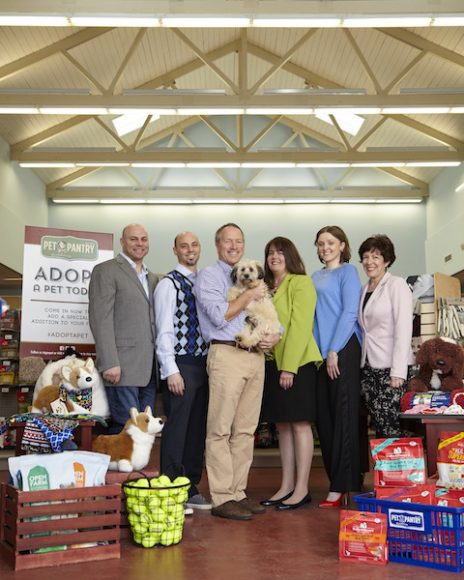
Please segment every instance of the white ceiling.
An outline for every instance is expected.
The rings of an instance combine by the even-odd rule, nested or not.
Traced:
[[[148,107],[312,106],[464,105],[464,27],[315,29],[293,28],[142,28],[0,27],[0,106],[127,106],[133,104]],[[294,197],[396,197],[427,196],[429,183],[443,167],[248,169],[101,168],[102,163],[225,161],[351,163],[392,161],[464,161],[464,114],[368,115],[356,137],[311,115],[210,115],[164,116],[121,138],[115,133],[111,115],[0,115],[0,135],[10,144],[12,161],[94,163],[94,167],[33,169],[45,184],[49,198],[106,197],[160,198],[185,196],[186,192],[210,198],[283,195]],[[82,1],[14,2],[2,0],[0,15],[9,12],[61,13],[80,12],[107,14],[128,12],[189,13],[238,13],[251,5],[255,14],[278,14],[280,10],[320,15],[322,5],[327,13],[362,14],[389,11],[400,14],[406,3],[377,1],[275,2],[268,0],[244,3],[233,0],[209,2]],[[408,1],[409,12],[464,12],[464,2]],[[365,94],[321,94],[320,89],[364,89]],[[300,93],[268,95],[269,89],[295,89]],[[410,95],[399,92],[403,89],[435,89],[426,93]],[[225,94],[207,94],[210,89],[223,90]]]

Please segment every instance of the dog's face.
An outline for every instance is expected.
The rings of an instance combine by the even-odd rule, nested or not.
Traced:
[[[129,422],[130,422],[143,432],[148,434],[155,435],[161,432],[164,426],[164,420],[160,417],[153,417],[151,409],[148,405],[144,411],[139,413],[135,407],[130,408],[130,414],[131,418]]]
[[[241,260],[233,269],[231,275],[233,284],[237,286],[247,288],[252,283],[264,278],[264,271],[262,266],[257,260]]]
[[[462,366],[463,360],[463,355],[462,348],[458,345],[456,345],[438,338],[427,340],[420,348],[416,358],[419,365],[428,364],[432,370],[439,374],[447,374],[451,373],[456,365]]]
[[[97,380],[97,376],[93,361],[90,357],[86,362],[84,366],[77,367],[75,366],[64,366],[61,371],[65,384],[73,390],[80,390],[95,386]]]

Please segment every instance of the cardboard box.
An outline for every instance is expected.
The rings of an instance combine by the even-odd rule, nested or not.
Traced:
[[[429,302],[431,303],[421,303],[420,312],[421,316],[424,314],[435,313],[436,309],[435,308],[435,303],[433,302]]]
[[[0,554],[17,570],[116,558],[120,558],[120,529],[121,487],[116,485],[24,492],[8,484],[2,483],[0,494]]]

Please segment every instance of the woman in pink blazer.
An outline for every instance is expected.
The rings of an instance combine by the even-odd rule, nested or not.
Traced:
[[[390,274],[386,271],[394,262],[396,258],[393,243],[386,235],[376,235],[364,240],[359,249],[359,254],[368,282],[362,292],[358,321],[364,333],[361,358],[361,390],[374,423],[377,437],[393,437],[402,435],[399,419],[401,397],[404,393],[414,359],[411,348],[413,312],[412,294],[404,279]]]

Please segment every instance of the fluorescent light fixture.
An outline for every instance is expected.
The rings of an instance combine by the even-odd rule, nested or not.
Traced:
[[[195,204],[236,204],[238,203],[238,199],[216,198],[199,198],[191,200]]]
[[[297,165],[292,162],[274,162],[276,163],[268,162],[244,162],[240,164],[242,168],[258,168],[265,169],[288,168],[293,168]]]
[[[150,17],[133,17],[129,15],[113,16],[92,16],[71,16],[70,21],[73,26],[84,27],[129,27],[146,28],[161,27],[160,18]]]
[[[171,162],[165,161],[167,162],[143,162],[131,163],[131,167],[136,168],[186,168],[186,162]]]
[[[456,193],[464,189],[464,180],[455,190]]]
[[[109,198],[105,199],[101,199],[100,202],[102,204],[143,204],[147,203],[147,199],[129,198],[118,198],[112,199]]]
[[[328,198],[293,198],[289,199],[284,199],[284,203],[287,204],[309,204],[326,203],[330,202]]]
[[[367,204],[374,203],[374,200],[369,198],[333,198],[330,203],[347,204]]]
[[[126,167],[130,166],[130,162],[78,162],[80,163],[75,163],[76,167]]]
[[[182,115],[190,116],[191,115],[241,115],[245,114],[245,108],[177,108],[177,114]]]
[[[246,28],[250,26],[250,18],[246,17],[167,17],[161,19],[162,26],[165,27],[193,28]]]
[[[464,87],[413,87],[409,88],[405,87],[399,90],[400,94],[426,95],[439,95],[460,94],[464,93]]]
[[[134,112],[127,114],[122,115],[111,120],[117,132],[120,137],[132,132],[142,127],[148,117],[146,113],[142,112],[134,111]],[[159,114],[150,114],[151,116],[150,123],[154,122],[160,118]]]
[[[108,109],[101,107],[87,107],[89,108],[81,107],[39,107],[39,114],[60,115],[104,115],[108,114]]]
[[[453,167],[458,166],[462,163],[459,161],[422,161],[424,162],[418,161],[413,162],[406,162],[405,166],[408,167]]]
[[[172,205],[170,204],[180,205],[191,204],[194,202],[190,199],[182,198],[151,198],[146,200],[147,203],[151,204]]]
[[[74,168],[76,163],[67,162],[20,162],[19,165],[26,168]]]
[[[375,200],[375,203],[380,204],[403,204],[418,203],[422,203],[422,198],[380,198]]]
[[[451,113],[460,114],[464,113],[464,107],[451,107],[449,112]]]
[[[239,199],[238,202],[240,204],[280,204],[284,203],[284,199],[270,198],[256,198],[254,199],[251,198],[247,199]]]
[[[450,107],[436,107],[426,106],[422,107],[409,106],[405,107],[386,107],[381,110],[382,114],[446,114],[450,112]]]
[[[252,19],[251,23],[252,27],[269,28],[335,28],[340,27],[342,22],[341,18],[306,18],[302,17],[288,18],[265,18],[257,17]]]
[[[296,162],[296,167],[301,168],[346,168],[350,167],[350,163],[334,163],[326,162],[328,163],[318,162],[298,162],[297,164]]]
[[[393,161],[389,162],[376,162],[354,163],[350,163],[351,167],[356,168],[364,168],[373,167],[377,168],[386,167],[403,167],[407,164],[404,162],[400,162]]]
[[[245,115],[310,115],[314,113],[314,109],[307,107],[302,108],[280,107],[264,107],[260,108],[245,108]]]
[[[189,162],[185,164],[189,168],[240,168],[241,164],[238,162],[216,162]]]
[[[0,107],[0,114],[38,114],[40,110],[36,107]]]
[[[432,19],[431,26],[441,26],[445,27],[450,26],[457,26],[459,27],[464,26],[464,16],[460,15],[453,16],[437,16]]]
[[[343,18],[343,27],[348,28],[372,28],[379,27],[383,28],[390,27],[406,28],[415,27],[425,27],[430,26],[432,20],[431,17],[413,16],[409,17],[405,16],[399,17],[375,17],[353,18]]]
[[[93,204],[100,203],[100,200],[96,199],[84,198],[72,198],[74,199],[68,198],[69,199],[61,198],[54,198],[53,197],[52,202],[56,204]]]
[[[356,136],[364,123],[364,119],[362,117],[350,113],[342,112],[331,113],[331,115],[324,113],[319,110],[316,110],[315,117],[323,121],[332,125],[334,124],[331,118],[332,115],[342,130],[354,136]]]
[[[63,16],[17,15],[8,15],[2,14],[0,17],[0,26],[31,26],[38,27],[36,26],[57,27],[67,27],[70,23],[67,17]]]

